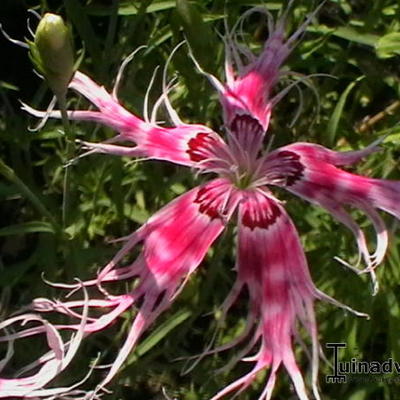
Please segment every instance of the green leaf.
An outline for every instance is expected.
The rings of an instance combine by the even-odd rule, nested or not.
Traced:
[[[37,257],[36,252],[29,258],[21,262],[7,266],[7,268],[0,270],[1,274],[0,287],[2,288],[6,288],[10,289],[20,281],[23,279],[29,269],[34,266],[37,261]]]
[[[167,10],[175,7],[176,1],[161,1],[156,3],[151,4],[145,9],[144,13],[150,13]],[[137,15],[141,7],[136,5],[132,5],[131,2],[122,2],[118,8],[118,15],[123,16]],[[87,8],[88,14],[99,16],[108,16],[112,14],[112,6],[91,6]]]
[[[384,130],[385,131],[379,132],[379,136],[382,136],[387,135],[383,141],[383,143],[392,143],[396,145],[398,145],[400,142],[400,126],[394,126],[393,128]]]
[[[134,362],[139,358],[149,351],[165,337],[175,328],[186,320],[192,315],[191,311],[187,310],[180,310],[172,316],[166,321],[162,324],[157,327],[148,337],[139,344],[135,352],[135,354],[128,359],[127,364],[128,365]]]
[[[67,13],[68,18],[71,20],[79,34],[85,43],[85,45],[93,60],[94,65],[96,65],[96,60],[100,60],[101,55],[101,51],[97,35],[95,33],[86,12],[86,7],[84,7],[76,0],[65,0],[65,6]]]
[[[400,54],[400,32],[396,32],[385,35],[380,38],[376,44],[375,49],[378,57],[385,59],[386,58],[390,58]]]
[[[213,52],[210,52],[210,45],[213,41],[212,34],[208,25],[204,23],[202,15],[195,5],[186,0],[176,0],[176,7],[180,22],[186,37],[195,57],[201,65],[205,67],[206,70],[210,70],[212,67],[214,57]]]
[[[43,202],[41,197],[40,197],[29,188],[16,174],[12,168],[7,165],[0,159],[0,174],[15,185],[19,189],[20,193],[28,199],[42,215],[48,218],[52,223],[55,228],[58,228],[58,224],[50,211],[46,207]]]
[[[0,88],[8,90],[17,91],[21,90],[16,86],[10,83],[2,81],[0,81]]]
[[[360,32],[353,28],[349,27],[330,28],[324,25],[312,25],[307,27],[307,31],[312,32],[324,34],[330,34],[337,37],[356,43],[371,46],[375,46],[379,39],[378,35]]]
[[[365,388],[360,388],[362,389],[357,389],[352,393],[348,399],[349,400],[363,400],[367,399],[367,397],[370,391]]]
[[[25,223],[12,225],[0,229],[0,236],[20,235],[21,234],[45,232],[48,233],[55,233],[54,229],[51,224],[41,221],[33,221]]]
[[[327,135],[329,144],[333,145],[336,136],[337,130],[346,102],[348,96],[357,83],[363,79],[364,79],[364,76],[360,76],[360,77],[350,83],[341,95],[337,104],[336,105],[331,117],[328,123],[327,128]]]

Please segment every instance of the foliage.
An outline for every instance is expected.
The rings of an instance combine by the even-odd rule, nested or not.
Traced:
[[[53,297],[57,292],[42,282],[42,272],[49,281],[71,281],[76,277],[87,279],[117,251],[118,245],[107,241],[129,234],[164,204],[195,184],[192,175],[180,167],[96,155],[84,158],[66,168],[71,145],[59,122],[50,121],[36,133],[28,129],[38,123],[19,110],[18,98],[37,108],[45,108],[51,99],[49,89],[30,70],[28,56],[2,39],[4,72],[0,78],[0,141],[1,259],[2,317],[38,297]],[[339,150],[358,149],[385,135],[383,149],[356,168],[369,176],[399,179],[400,130],[398,122],[400,85],[399,70],[400,4],[395,0],[327,0],[286,63],[287,70],[315,76],[305,80],[300,92],[293,89],[276,107],[271,127],[275,146],[298,141],[316,142]],[[197,1],[129,0],[106,2],[98,0],[23,0],[2,3],[3,28],[13,37],[29,37],[25,24],[28,7],[44,14],[48,11],[63,14],[73,27],[75,47],[85,52],[80,68],[110,90],[122,59],[142,44],[146,45],[126,70],[118,96],[127,108],[141,115],[145,96],[155,68],[164,65],[174,46],[186,38],[203,68],[219,76],[223,74],[224,50],[220,35],[224,33],[224,20],[230,27],[249,6],[264,5],[274,13],[288,4],[284,1],[214,0]],[[190,400],[206,399],[249,367],[240,362],[234,369],[217,374],[211,372],[227,365],[233,353],[205,357],[188,375],[180,374],[186,366],[185,358],[201,352],[216,332],[216,343],[224,343],[241,331],[245,311],[239,302],[223,328],[218,326],[219,307],[234,280],[233,231],[220,240],[181,294],[172,309],[160,318],[131,356],[111,387],[113,399],[162,398],[162,386],[170,396]],[[347,347],[342,359],[385,360],[391,357],[400,362],[400,239],[396,237],[396,225],[391,224],[391,250],[384,265],[378,269],[380,292],[373,298],[367,277],[356,275],[335,262],[335,255],[355,263],[356,249],[352,235],[325,212],[281,193],[302,236],[313,277],[318,287],[339,300],[371,315],[371,320],[361,320],[329,305],[317,305],[321,344],[346,341]],[[185,120],[207,124],[217,131],[222,123],[216,92],[196,70],[188,55],[188,47],[182,46],[167,69],[170,77],[177,75],[179,83],[171,95],[174,107]],[[328,363],[322,362],[320,382],[325,399],[394,399],[398,391],[396,383],[376,380],[326,385],[324,377],[332,370]],[[78,375],[100,351],[105,365],[116,352],[132,317],[130,311],[121,325],[113,326],[87,343],[74,367]],[[243,39],[255,49],[260,49],[268,33],[265,19],[255,13],[243,25]],[[96,142],[113,136],[107,129],[75,122],[72,126],[76,138]],[[316,5],[304,0],[297,0],[289,13],[288,31],[293,30]],[[275,393],[275,399],[291,398],[290,381],[281,373]],[[34,358],[37,349],[28,339],[25,346],[18,351],[14,362]],[[161,76],[159,72],[149,93],[149,105],[154,104],[161,91]],[[307,370],[308,360],[299,348],[298,356],[303,370]],[[252,399],[264,380],[260,375],[260,386],[239,398]],[[73,107],[84,101],[70,94],[68,100]],[[280,87],[289,83],[283,75]],[[75,147],[75,157],[81,150]]]

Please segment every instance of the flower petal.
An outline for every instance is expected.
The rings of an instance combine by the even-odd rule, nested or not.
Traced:
[[[186,281],[202,260],[208,249],[225,227],[226,220],[230,218],[240,199],[228,180],[223,179],[216,179],[181,196],[152,217],[139,231],[134,234],[143,244],[142,255],[130,266],[139,272],[139,284],[134,290],[138,297],[143,296],[143,304],[140,308],[124,345],[121,349],[108,374],[101,385],[107,384],[117,372],[142,333],[154,320],[158,315],[170,305],[182,286],[182,280]],[[133,247],[129,242],[99,275],[99,280],[105,278],[121,261],[125,254]]]
[[[97,279],[78,284],[85,286],[96,285],[105,294],[106,298],[65,301],[56,301],[40,298],[33,302],[32,307],[36,312],[57,312],[82,321],[78,324],[55,325],[54,330],[77,330],[78,332],[61,361],[61,370],[69,363],[77,348],[76,341],[80,342],[82,336],[104,329],[114,321],[132,305],[137,304],[138,310],[129,333],[107,375],[95,392],[105,386],[116,374],[142,334],[162,311],[168,308],[193,271],[197,268],[211,245],[220,234],[237,206],[241,197],[228,180],[220,178],[198,187],[181,196],[155,214],[145,225],[126,239],[126,243],[114,258],[99,274]],[[102,286],[104,282],[117,281],[129,278],[138,279],[133,290],[123,295],[113,296],[106,293]],[[0,339],[5,341],[48,332],[45,328],[35,327]],[[127,266],[123,265],[125,257],[141,242],[142,250],[139,256]],[[59,357],[49,354],[39,359],[32,367],[44,364],[42,368],[52,365]],[[106,308],[111,309],[99,317],[91,317],[87,311],[98,311]],[[56,371],[52,369],[52,374],[49,379],[40,383],[41,388],[56,375]],[[49,342],[55,354],[55,340],[48,334]],[[83,315],[74,310],[84,308]],[[18,397],[19,389],[11,393]],[[0,398],[2,381],[0,379]]]
[[[303,400],[308,399],[303,379],[295,360],[291,342],[296,331],[296,321],[300,321],[311,335],[313,348],[313,389],[315,398],[319,398],[316,383],[318,367],[318,350],[317,331],[313,306],[314,298],[319,297],[311,279],[302,247],[296,230],[283,208],[266,193],[259,191],[248,192],[239,207],[238,268],[238,280],[240,284],[247,287],[250,297],[250,309],[257,317],[248,321],[256,325],[253,344],[261,337],[261,345],[257,355],[248,360],[256,362],[254,368],[247,374],[218,393],[212,400],[218,399],[234,390],[242,391],[255,380],[257,372],[267,367],[271,367],[270,375],[261,398],[270,399],[272,394],[278,368],[282,363],[287,370],[294,384],[298,397]]]
[[[4,379],[0,377],[0,398],[32,398],[37,399],[43,397],[47,397],[51,394],[68,392],[70,388],[63,388],[45,389],[45,386],[67,367],[76,353],[83,338],[83,334],[87,320],[88,304],[86,289],[84,289],[84,294],[85,298],[82,302],[83,312],[80,324],[76,327],[77,333],[73,335],[68,343],[64,344],[56,326],[53,325],[38,315],[30,314],[26,314],[11,318],[5,321],[0,324],[0,329],[3,329],[20,321],[22,326],[31,321],[41,322],[42,326],[35,329],[27,329],[24,331],[2,337],[3,340],[12,341],[17,338],[29,336],[33,334],[44,333],[50,350],[48,354],[31,364],[33,368],[23,369],[18,373],[21,375],[34,368],[39,367],[39,371],[30,376]]]
[[[341,165],[347,165],[357,162],[363,157],[377,150],[376,143],[363,150],[343,153],[335,152],[318,145],[302,143],[296,143],[277,150],[268,155],[261,169],[263,177],[262,182],[280,186],[301,197],[325,208],[336,218],[347,226],[355,235],[359,249],[367,265],[366,271],[371,272],[383,259],[387,246],[387,230],[383,222],[374,209],[381,209],[400,219],[400,205],[398,201],[400,194],[400,182],[365,177],[345,171],[336,166]],[[369,253],[364,235],[359,226],[342,207],[346,205],[354,206],[362,210],[373,223],[376,233],[376,250],[374,254]]]
[[[153,159],[164,160],[179,164],[206,169],[213,169],[226,168],[226,160],[229,160],[229,152],[225,143],[215,132],[203,125],[182,124],[171,128],[167,128],[146,122],[124,108],[113,96],[83,73],[77,71],[69,86],[87,98],[97,107],[99,111],[88,111],[84,110],[68,111],[68,117],[73,120],[82,120],[98,122],[117,130],[120,134],[113,139],[113,143],[120,142],[133,142],[135,146],[124,146],[106,143],[95,143],[83,142],[90,154],[94,152],[130,156],[139,156]],[[51,117],[56,118],[61,118],[61,111],[51,111],[47,112],[35,110],[24,103],[23,109],[36,117],[43,118]]]
[[[290,37],[286,39],[285,30],[287,11],[274,23],[272,16],[265,8],[255,7],[243,15],[231,32],[228,32],[225,38],[226,52],[226,78],[227,82],[223,90],[219,89],[221,103],[223,107],[225,124],[230,134],[237,143],[254,157],[260,149],[264,135],[268,128],[274,101],[271,94],[280,77],[280,67],[290,53],[298,37],[302,34],[314,15],[318,12],[319,6]],[[256,58],[247,47],[237,43],[235,39],[235,31],[246,17],[255,12],[265,13],[268,19],[269,36],[260,55]],[[238,72],[235,78],[234,63]],[[248,63],[244,65],[242,59],[246,59]],[[283,96],[277,94],[277,98]]]

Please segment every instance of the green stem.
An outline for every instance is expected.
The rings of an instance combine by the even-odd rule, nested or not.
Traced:
[[[75,152],[75,134],[71,128],[70,122],[68,118],[66,99],[66,93],[56,94],[57,98],[60,108],[63,126],[66,137],[66,161],[68,162],[73,156]],[[63,193],[62,216],[62,221],[64,228],[66,225],[70,207],[71,186],[70,173],[68,165],[65,169],[65,172],[63,186]]]
[[[60,229],[56,221],[53,216],[50,212],[43,204],[37,195],[31,191],[29,187],[18,177],[12,168],[7,165],[0,159],[0,174],[4,176],[8,180],[12,183],[20,190],[21,194],[29,200],[35,206],[39,213],[48,218],[51,223],[56,231]]]
[[[71,125],[68,116],[67,110],[66,95],[62,94],[56,96],[60,107],[62,122],[67,140],[67,147],[66,156],[69,160],[74,154],[75,148],[75,134],[71,128]]]
[[[119,0],[112,0],[111,13],[109,21],[108,29],[104,47],[103,56],[103,60],[100,67],[100,76],[103,81],[107,78],[108,69],[110,65],[112,59],[113,49],[113,44],[117,28]]]

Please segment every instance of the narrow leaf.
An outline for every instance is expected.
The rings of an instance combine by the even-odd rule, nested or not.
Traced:
[[[324,25],[315,25],[317,26],[310,25],[307,29],[308,32],[312,32],[324,34],[329,34],[346,40],[352,42],[369,46],[375,46],[379,39],[379,36],[374,34],[360,32],[353,28],[347,27],[331,28]]]
[[[176,327],[181,324],[191,316],[191,312],[188,310],[181,310],[173,315],[166,321],[154,330],[151,335],[141,342],[136,351],[134,355],[128,360],[127,365],[131,364],[150,350],[172,331]]]
[[[378,57],[383,58],[388,58],[393,57],[400,54],[400,32],[396,32],[385,35],[379,39],[375,47],[376,52]]]
[[[159,1],[161,2],[154,3],[150,5],[145,9],[145,13],[152,13],[169,9],[174,8],[176,3],[175,1]],[[136,5],[132,5],[131,2],[126,2],[120,4],[118,8],[118,15],[123,16],[137,15],[141,7]],[[111,6],[88,6],[87,9],[88,14],[99,16],[107,16],[111,15],[113,11]]]
[[[176,8],[182,28],[196,59],[205,69],[210,70],[212,67],[214,57],[210,51],[210,45],[213,41],[212,34],[208,25],[204,22],[201,14],[195,5],[186,0],[177,0],[176,4]]]
[[[338,126],[348,97],[350,93],[357,83],[362,80],[365,76],[361,76],[350,83],[341,95],[337,104],[328,123],[327,128],[327,134],[329,143],[333,146]]]
[[[55,233],[54,229],[50,223],[39,221],[32,221],[25,223],[12,225],[0,229],[0,236],[4,236],[17,235],[31,233],[38,233],[42,232],[51,233]]]
[[[87,49],[91,56],[95,66],[96,64],[95,60],[99,60],[101,56],[101,51],[97,36],[94,31],[92,26],[86,13],[86,9],[76,0],[66,0],[65,5],[68,17],[72,22],[77,30],[80,36],[83,40]]]

